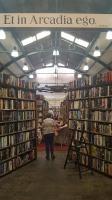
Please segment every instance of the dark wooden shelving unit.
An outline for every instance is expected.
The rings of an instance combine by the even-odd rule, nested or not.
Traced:
[[[15,79],[13,76],[7,75],[8,80],[5,80],[5,76],[6,75],[2,74],[2,79],[0,79],[0,115],[1,113],[0,122],[0,177],[1,177],[10,173],[23,166],[36,159],[37,153],[36,142],[37,144],[36,137],[36,94],[35,85],[33,82],[25,83],[27,82],[23,81],[24,84],[23,87],[19,87],[20,83],[22,83],[22,81],[18,79]],[[9,81],[13,79],[14,79],[14,86],[11,81]]]
[[[72,87],[73,88],[69,88],[68,92],[69,116],[69,128],[73,130],[74,128],[74,123],[75,121],[77,125],[77,129],[76,140],[79,140],[80,136],[80,134],[82,131],[82,126],[84,126],[84,133],[85,137],[88,141],[87,144],[88,142],[89,155],[87,159],[91,161],[91,167],[92,169],[108,176],[112,177],[112,81],[103,82],[100,84],[91,80],[89,84],[89,81],[90,77],[84,79],[86,79],[88,83],[88,85],[83,85],[85,82],[85,80],[75,80]],[[82,157],[80,162],[84,165],[83,151],[82,153],[81,151]],[[96,79],[94,80],[97,80],[97,76],[96,74]],[[79,87],[76,86],[78,85]],[[86,162],[85,165],[87,164]]]
[[[37,134],[38,142],[40,142],[42,137],[42,125],[43,121],[46,116],[47,112],[48,114],[49,106],[48,101],[46,101],[43,95],[38,95],[37,93],[36,98],[36,111],[37,125]]]

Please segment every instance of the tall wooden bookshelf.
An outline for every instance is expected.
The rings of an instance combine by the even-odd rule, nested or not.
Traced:
[[[81,152],[81,164],[85,165],[86,166],[91,163],[92,170],[93,169],[108,176],[112,176],[112,72],[106,72],[103,74],[97,74],[95,77],[91,78],[92,77],[87,78],[87,77],[79,80],[75,80],[73,84],[70,85],[70,88],[68,93],[69,99],[69,128],[73,129],[74,127],[74,121],[76,122],[77,126],[76,135],[74,139],[79,140],[82,131],[84,126],[84,137],[85,137],[88,148],[89,156],[88,154],[87,156],[85,152]]]
[[[64,123],[67,123],[68,125],[68,119],[70,118],[68,118],[69,104],[68,95],[65,100],[62,102],[61,101],[60,108],[60,116],[62,116]]]
[[[46,116],[47,112],[48,114],[49,106],[48,101],[46,101],[43,95],[36,95],[36,109],[37,123],[37,133],[38,143],[40,139],[41,141],[42,133],[42,125],[43,121]]]
[[[5,74],[1,74],[0,77],[0,177],[1,177],[17,169],[36,159],[36,122],[35,124],[36,118],[36,110],[35,91],[35,87],[34,83],[30,82],[26,82],[22,80],[17,79],[12,76]]]

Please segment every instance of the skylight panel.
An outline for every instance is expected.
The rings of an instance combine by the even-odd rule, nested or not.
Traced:
[[[54,67],[47,67],[45,68],[36,70],[36,73],[39,74],[49,74],[47,73],[51,74],[54,73]]]
[[[41,32],[36,34],[37,41],[38,40],[42,39],[50,35],[52,33],[49,31],[43,31]]]
[[[61,67],[66,66],[62,63],[58,63],[58,66],[63,66]]]
[[[58,73],[63,74],[74,74],[75,72],[75,70],[73,69],[66,68],[62,67],[58,67]]]
[[[36,41],[36,37],[34,36],[30,36],[32,37],[29,37],[21,41],[23,46],[25,46]]]
[[[61,37],[69,41],[74,42],[75,38],[73,35],[63,32],[61,32]]]
[[[75,41],[75,43],[86,48],[88,47],[89,43],[88,41],[83,40],[79,38],[76,38]]]
[[[1,29],[0,32],[0,39],[2,40],[6,39],[6,35],[4,30]]]
[[[47,63],[46,66],[47,67],[53,66],[53,63]]]

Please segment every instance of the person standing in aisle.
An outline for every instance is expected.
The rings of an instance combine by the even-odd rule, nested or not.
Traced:
[[[46,117],[43,121],[42,127],[43,131],[42,131],[43,133],[45,145],[46,155],[46,159],[48,160],[50,159],[50,155],[51,155],[51,159],[53,160],[55,159],[54,150],[54,135],[55,125],[55,121],[56,120],[52,119],[52,114],[50,113],[48,113]]]

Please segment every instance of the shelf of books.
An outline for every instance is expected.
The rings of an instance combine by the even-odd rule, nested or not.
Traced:
[[[88,148],[89,155],[88,156],[84,153],[86,152],[81,152],[81,164],[87,165],[91,163],[91,167],[95,170],[104,174],[112,177],[112,72],[106,72],[103,74],[98,74],[94,77],[93,78],[89,77],[85,77],[85,78],[79,80],[75,80],[72,84],[71,82],[68,94],[69,98],[69,128],[73,129],[74,127],[74,121],[76,122],[77,126],[77,128],[75,138],[77,140],[79,140],[82,131],[84,126],[84,137],[86,141]]]
[[[43,95],[36,95],[36,109],[37,115],[36,113],[37,119],[37,134],[38,142],[40,142],[42,137],[42,124],[43,120],[46,116],[47,112],[48,114],[49,107],[48,103],[45,99]]]
[[[69,100],[68,102],[68,97],[67,95],[66,100],[65,98],[63,102],[61,102],[60,107],[60,115],[63,119],[64,123],[67,123],[68,125],[68,107],[69,103],[68,105]]]
[[[7,174],[28,163],[36,159],[36,122],[35,124],[36,118],[36,112],[35,89],[35,84],[32,82],[28,82],[16,78],[7,74],[0,74],[0,177],[1,177]]]

